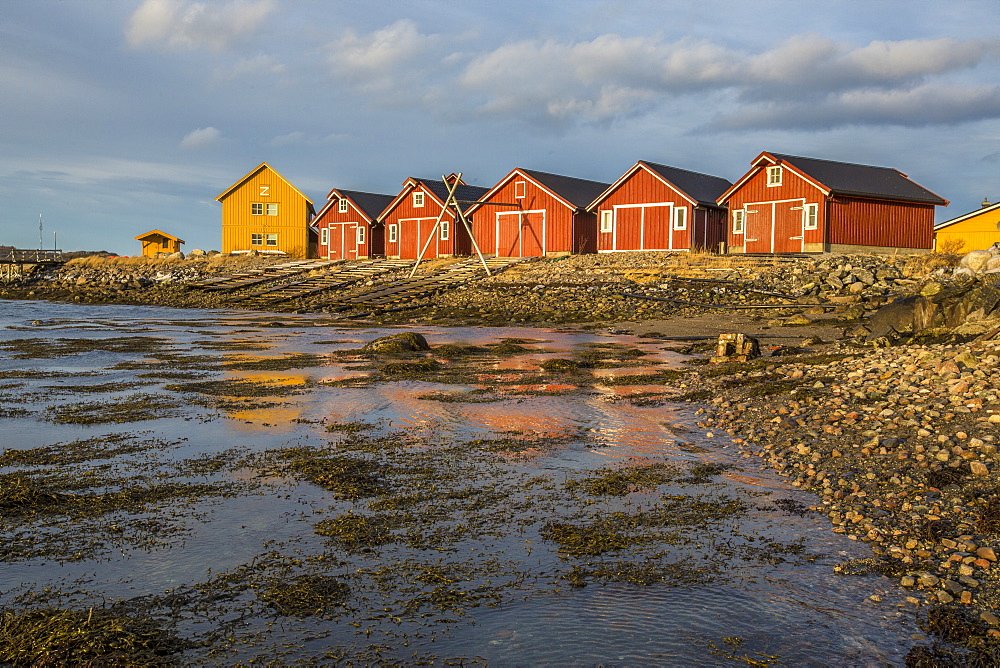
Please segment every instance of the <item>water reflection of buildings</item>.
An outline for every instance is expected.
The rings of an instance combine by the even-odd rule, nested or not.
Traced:
[[[273,395],[247,397],[239,396],[222,396],[216,397],[225,402],[225,414],[231,420],[230,429],[240,432],[254,432],[266,429],[270,432],[290,432],[296,428],[296,420],[303,418],[303,406],[308,396],[308,390],[311,380],[311,373],[303,371],[258,371],[254,372],[236,371],[227,373],[225,380],[264,383],[283,389]],[[287,393],[287,388],[293,388],[301,385],[303,394]],[[255,407],[265,403],[278,405]]]

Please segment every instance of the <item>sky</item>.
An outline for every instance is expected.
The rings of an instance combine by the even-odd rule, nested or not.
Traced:
[[[936,213],[941,222],[1000,199],[1000,2],[996,0],[683,0],[487,0],[62,0],[0,0],[0,245],[35,248],[48,248],[140,254],[135,236],[156,228],[185,239],[184,250],[220,248],[222,207],[214,198],[264,161],[321,207],[332,187],[396,195],[406,177],[433,178],[461,171],[467,183],[491,187],[516,166],[611,183],[640,159],[738,180],[762,150],[895,168],[952,203]]]

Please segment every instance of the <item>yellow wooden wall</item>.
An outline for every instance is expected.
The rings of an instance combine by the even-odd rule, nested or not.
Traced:
[[[162,252],[171,253],[180,251],[180,245],[179,241],[160,236],[156,236],[142,241],[142,256],[153,257]]]
[[[1000,230],[998,226],[1000,222],[1000,210],[994,209],[980,214],[968,219],[943,228],[935,233],[935,249],[940,250],[947,250],[964,253],[974,250],[983,250],[1000,241]],[[953,244],[956,239],[964,243],[960,248],[954,248]]]
[[[308,248],[308,227],[310,203],[293,187],[270,168],[265,166],[252,175],[239,186],[222,199],[222,252],[257,250],[280,250],[293,257],[307,258]],[[278,203],[278,216],[251,215],[251,203]],[[278,246],[251,246],[252,233],[278,234]],[[266,196],[261,194],[264,186],[268,188]]]

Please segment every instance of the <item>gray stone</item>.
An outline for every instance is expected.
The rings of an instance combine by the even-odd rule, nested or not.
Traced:
[[[987,264],[993,255],[990,251],[984,250],[973,250],[965,255],[959,262],[958,267],[968,269],[975,273],[979,273],[985,269]]]

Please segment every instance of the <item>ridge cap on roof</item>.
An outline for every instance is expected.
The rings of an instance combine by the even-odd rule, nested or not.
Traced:
[[[764,151],[769,155],[776,157],[794,160],[796,159],[830,163],[850,166],[892,170],[902,174],[902,172],[896,168],[883,166],[837,160],[833,160],[825,158],[818,158],[806,156],[802,156]]]
[[[606,182],[587,179],[580,177],[570,176],[568,175],[523,168],[516,168],[515,171],[521,171],[528,174],[537,175],[550,176],[594,183],[604,183]]]
[[[653,166],[664,167],[673,170],[704,176],[726,180],[725,178],[706,173],[683,168],[647,160],[639,160],[638,163]]]

